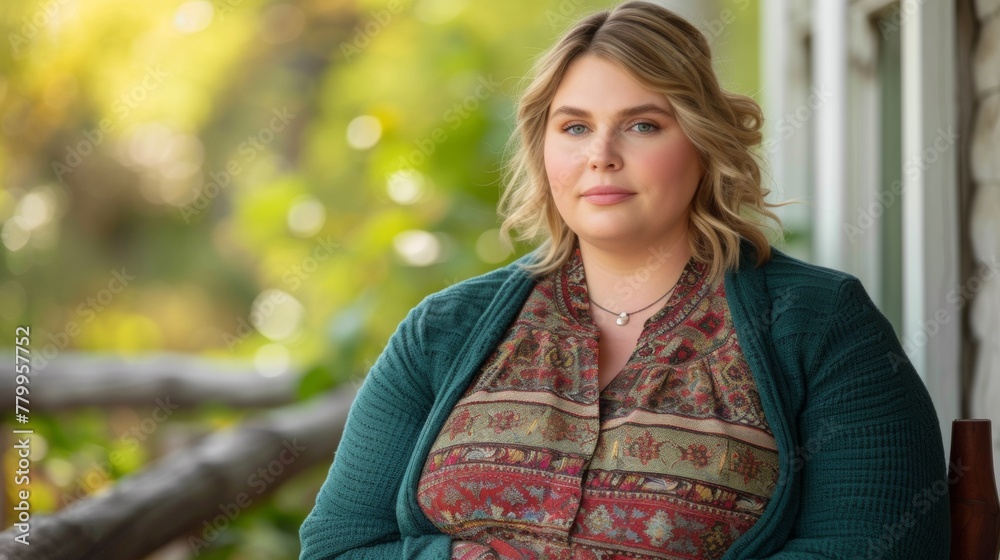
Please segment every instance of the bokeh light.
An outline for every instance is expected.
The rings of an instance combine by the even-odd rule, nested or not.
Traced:
[[[287,219],[289,230],[298,237],[306,238],[314,235],[322,229],[326,221],[327,212],[322,202],[312,195],[303,195],[294,200],[289,210]]]
[[[0,232],[0,240],[9,251],[14,252],[21,250],[26,246],[31,236],[30,229],[23,224],[23,219],[19,216],[14,216],[5,221]]]
[[[414,14],[420,21],[435,25],[442,25],[452,20],[465,8],[466,0],[418,0],[414,7]]]
[[[177,10],[174,17],[174,25],[177,30],[183,33],[189,34],[196,33],[206,28],[212,22],[214,11],[212,4],[205,0],[192,0],[182,4]]]
[[[426,190],[426,179],[424,175],[413,169],[406,169],[397,171],[390,175],[386,183],[386,190],[389,197],[394,201],[400,204],[407,205],[418,202],[424,194]]]
[[[281,344],[272,343],[261,346],[254,354],[254,367],[258,374],[265,377],[274,377],[279,376],[288,372],[291,366],[291,355],[287,348]]]
[[[393,245],[400,258],[408,265],[419,267],[428,266],[440,261],[443,255],[443,246],[439,237],[429,232],[421,230],[406,230],[396,235],[393,240]]]
[[[274,341],[282,341],[292,338],[300,330],[305,314],[305,307],[290,294],[282,290],[276,289],[268,289],[260,293],[253,303],[250,315],[250,323],[264,336]]]
[[[381,123],[376,117],[369,115],[362,115],[353,119],[349,124],[347,128],[347,140],[349,145],[353,148],[360,150],[366,150],[371,148],[377,144],[382,134],[382,128]]]
[[[20,225],[26,229],[33,230],[46,224],[52,219],[56,212],[57,198],[51,188],[38,188],[25,195],[18,203],[16,212],[21,218]]]
[[[491,229],[484,232],[477,238],[475,246],[477,256],[484,261],[488,263],[498,263],[502,262],[510,256],[511,252],[509,248],[505,246],[501,239],[501,233],[499,229]]]

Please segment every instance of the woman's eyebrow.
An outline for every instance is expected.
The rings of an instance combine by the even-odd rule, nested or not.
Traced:
[[[648,103],[623,109],[614,114],[616,119],[621,119],[641,114],[655,113],[668,117],[673,117],[673,113],[667,109],[655,103]],[[591,116],[590,112],[580,108],[566,105],[563,105],[551,112],[549,120],[561,115],[576,117],[587,117]]]

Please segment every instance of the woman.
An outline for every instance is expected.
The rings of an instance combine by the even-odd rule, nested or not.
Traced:
[[[793,260],[770,247],[760,225],[744,213],[771,219],[752,150],[760,141],[760,109],[750,98],[721,91],[712,69],[708,44],[695,27],[653,3],[629,2],[579,21],[540,61],[518,108],[518,146],[503,203],[506,230],[542,240],[541,247],[517,263],[429,296],[404,319],[358,393],[326,483],[301,531],[303,559],[334,558],[623,558],[946,558],[948,541],[947,501],[927,499],[926,490],[946,476],[940,429],[929,397],[887,323],[854,277]]]

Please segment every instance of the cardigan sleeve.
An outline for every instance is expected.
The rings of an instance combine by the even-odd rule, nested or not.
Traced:
[[[342,438],[327,477],[317,496],[315,505],[300,528],[301,560],[317,560],[333,558],[395,559],[437,559],[450,557],[451,538],[442,534],[405,537],[401,535],[396,509],[400,487],[418,435],[426,420],[434,397],[426,371],[430,366],[424,353],[422,326],[426,305],[422,304],[410,312],[394,333],[360,388],[348,414]]]
[[[947,560],[949,544],[948,478],[939,424],[929,394],[905,355],[889,322],[874,305],[858,280],[852,277],[842,280],[816,353],[806,357],[805,404],[797,421],[799,447],[793,460],[782,462],[802,477],[797,516],[787,542],[769,560],[800,560],[826,558],[851,559]]]

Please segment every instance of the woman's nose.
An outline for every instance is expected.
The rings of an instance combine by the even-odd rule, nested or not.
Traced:
[[[613,138],[608,135],[595,136],[589,146],[590,154],[588,162],[590,169],[595,171],[604,170],[616,170],[621,168],[622,162]]]

